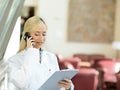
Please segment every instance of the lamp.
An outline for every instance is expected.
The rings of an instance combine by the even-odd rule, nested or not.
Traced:
[[[120,41],[116,41],[112,43],[113,48],[117,50],[117,53],[116,58],[119,58],[119,54],[120,46]]]

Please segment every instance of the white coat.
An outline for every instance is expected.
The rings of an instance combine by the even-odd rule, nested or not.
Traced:
[[[40,64],[40,51],[37,49],[33,48],[29,48],[27,49],[26,49],[15,55],[8,59],[8,67],[9,65],[8,72],[8,90],[41,90],[39,89],[44,82],[56,71],[60,69],[59,68],[56,56],[53,54],[44,50],[42,53],[41,62]],[[73,90],[72,87],[71,90]]]

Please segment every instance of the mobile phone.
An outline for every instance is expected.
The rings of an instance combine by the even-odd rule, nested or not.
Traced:
[[[23,37],[26,42],[27,38],[30,38],[31,37],[29,32],[27,32],[23,35],[25,36]]]

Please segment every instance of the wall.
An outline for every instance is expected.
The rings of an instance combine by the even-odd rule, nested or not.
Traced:
[[[115,27],[115,34],[114,41],[117,42],[115,41],[120,42],[120,10],[119,12],[120,8],[120,0],[115,1],[117,2],[116,7],[116,20],[115,24],[116,22]],[[118,50],[118,54],[117,52],[119,59],[120,57],[120,50]],[[120,47],[120,46],[119,45],[119,47]]]
[[[120,10],[119,12],[120,8],[120,0],[117,0],[116,9],[116,18],[115,31],[115,41],[120,41]]]
[[[75,53],[89,53],[87,54],[96,53],[103,54],[109,57],[115,58],[116,56],[116,50],[113,49],[112,44],[104,44],[100,43],[96,44],[90,43],[73,43],[67,42],[67,19],[68,19],[67,15],[69,0],[40,0],[39,3],[38,7],[39,13],[38,12],[39,16],[40,16],[44,18],[48,25],[48,33],[45,47],[46,49],[51,51],[55,53],[59,53],[63,55],[65,57],[70,57]],[[120,1],[118,0],[117,0],[116,11],[116,19],[115,33],[115,40],[118,40],[120,37],[118,34],[119,32],[120,34],[120,24],[119,26],[120,18],[120,12],[118,11],[120,7]]]

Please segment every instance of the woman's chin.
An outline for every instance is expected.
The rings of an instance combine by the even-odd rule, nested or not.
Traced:
[[[42,48],[42,45],[38,45],[40,46],[34,46],[34,48],[38,49]]]

